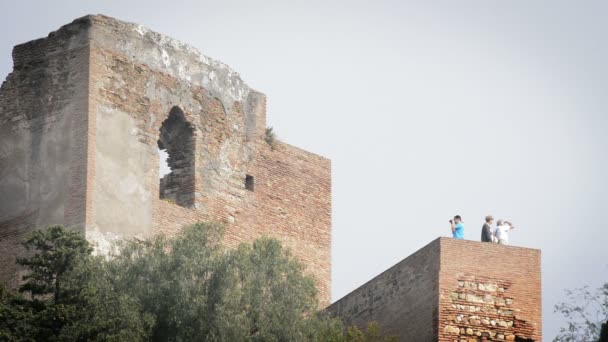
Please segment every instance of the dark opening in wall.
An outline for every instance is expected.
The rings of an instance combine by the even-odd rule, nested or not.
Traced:
[[[254,177],[250,175],[246,175],[245,184],[246,189],[250,191],[254,191]]]
[[[161,124],[158,146],[161,156],[165,154],[161,151],[165,151],[167,156],[166,163],[171,171],[160,179],[159,194],[159,198],[169,201],[184,207],[190,207],[194,205],[194,144],[193,127],[186,119],[182,110],[177,107],[173,107],[170,112],[168,118]]]

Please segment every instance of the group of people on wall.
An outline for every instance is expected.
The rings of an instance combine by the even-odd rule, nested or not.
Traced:
[[[481,242],[495,243],[505,245],[509,244],[509,232],[515,228],[511,222],[504,220],[498,220],[496,223],[496,228],[492,227],[494,220],[493,216],[489,215],[485,217],[485,222],[482,227],[481,236]],[[456,215],[452,220],[449,220],[453,238],[458,239],[464,239],[464,224],[460,215]]]

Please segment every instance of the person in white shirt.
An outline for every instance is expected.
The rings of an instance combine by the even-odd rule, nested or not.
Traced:
[[[497,241],[498,244],[507,245],[509,241],[508,234],[509,231],[515,228],[510,222],[506,221],[499,220],[497,223],[497,228],[495,232],[495,237]]]

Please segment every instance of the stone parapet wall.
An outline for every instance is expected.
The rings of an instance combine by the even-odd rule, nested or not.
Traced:
[[[342,319],[346,325],[354,325],[364,329],[370,322],[374,321],[378,323],[383,334],[398,336],[400,341],[437,341],[437,311],[439,280],[440,240],[437,239],[358,288],[327,308],[328,312]]]
[[[489,341],[540,341],[542,328],[541,311],[541,254],[539,250],[526,248],[443,238],[441,245],[441,263],[439,305],[439,326],[440,340],[450,341],[454,340],[481,341],[485,338]]]
[[[377,321],[384,332],[398,335],[401,341],[445,341],[454,342],[501,341],[541,341],[541,277],[540,250],[445,238],[439,238],[333,304],[326,310],[352,324],[363,327],[371,321]]]

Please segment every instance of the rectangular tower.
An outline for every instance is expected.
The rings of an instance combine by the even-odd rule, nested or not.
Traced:
[[[331,173],[329,160],[278,141],[271,145],[266,138],[266,97],[249,88],[234,71],[224,64],[203,55],[192,47],[137,25],[95,14],[78,19],[41,39],[17,46],[13,50],[14,69],[0,89],[0,279],[15,286],[18,277],[13,258],[21,253],[19,243],[31,230],[53,224],[61,224],[82,231],[98,250],[104,250],[116,239],[136,236],[144,238],[160,233],[172,235],[182,226],[200,221],[226,222],[226,245],[233,245],[267,235],[280,239],[306,266],[307,272],[316,279],[322,305],[328,304],[330,297],[331,221]],[[167,175],[161,173],[164,155],[167,159]]]
[[[343,319],[347,324],[364,327],[371,321],[378,321],[383,333],[399,336],[399,341],[541,341],[541,255],[540,250],[446,238],[439,238],[331,305],[327,310],[334,315]]]

